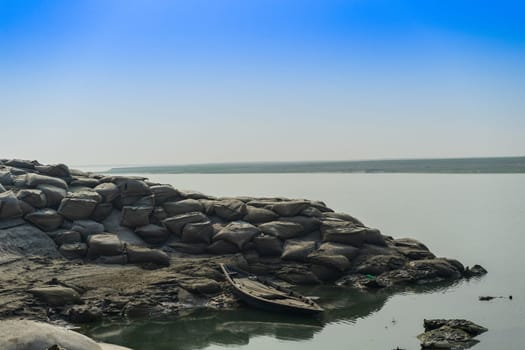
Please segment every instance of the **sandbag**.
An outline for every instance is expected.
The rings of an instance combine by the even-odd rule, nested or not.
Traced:
[[[350,222],[340,221],[323,221],[321,227],[321,232],[323,236],[323,242],[330,242],[341,243],[351,245],[357,247],[361,247],[365,242],[365,236],[367,229],[363,227],[356,226]]]
[[[18,199],[25,202],[35,208],[45,208],[47,205],[47,199],[45,194],[42,190],[36,189],[21,189],[17,194]]]
[[[0,193],[0,219],[5,219],[16,218],[22,216],[22,212],[19,201],[15,195],[12,190]]]
[[[182,230],[186,224],[200,222],[208,221],[207,216],[200,212],[189,212],[191,213],[182,214],[172,217],[165,219],[162,223],[170,232],[180,236],[182,234]]]
[[[58,213],[70,220],[88,219],[91,215],[97,205],[97,201],[91,199],[75,198],[69,198],[67,197],[62,200],[58,209]]]
[[[35,166],[35,170],[45,175],[53,177],[66,178],[70,178],[71,174],[69,169],[67,165],[63,164],[56,164],[52,165],[37,165]]]
[[[127,206],[122,208],[121,217],[121,225],[124,226],[134,228],[147,225],[149,224],[149,217],[153,210],[153,207]]]
[[[324,218],[333,218],[341,220],[350,222],[358,226],[364,226],[364,225],[361,221],[354,217],[350,215],[345,213],[326,212],[321,216]]]
[[[14,179],[13,174],[7,169],[0,169],[0,184],[2,185],[9,186],[13,185]]]
[[[280,259],[287,260],[305,262],[309,254],[315,250],[316,246],[316,242],[310,241],[291,240],[287,240],[284,245],[282,254]]]
[[[68,244],[79,243],[82,241],[82,237],[80,233],[79,232],[65,229],[60,229],[55,231],[47,232],[48,236],[59,246],[63,244]]]
[[[185,225],[182,231],[182,241],[189,243],[205,243],[209,244],[210,243],[215,232],[213,227],[210,221],[203,221],[205,222],[189,223]]]
[[[160,205],[168,201],[172,200],[176,201],[182,199],[180,194],[178,190],[174,189],[171,185],[155,185],[150,187],[150,191],[153,193],[155,200],[156,205]]]
[[[263,235],[256,236],[253,241],[255,245],[257,253],[261,256],[281,256],[283,250],[282,247],[282,241],[278,238],[274,236],[262,234]]]
[[[341,255],[331,255],[325,254],[321,252],[313,252],[307,256],[307,260],[312,263],[325,266],[336,269],[341,272],[347,271],[350,267],[350,262],[345,256]]]
[[[16,168],[29,169],[35,169],[35,165],[41,165],[38,161],[34,160],[32,161],[28,160],[16,159],[12,159],[7,161],[3,164]]]
[[[96,186],[95,186],[93,190],[97,192],[102,197],[102,201],[108,203],[106,202],[111,202],[117,198],[119,196],[120,192],[118,186],[113,183],[108,182],[110,183],[102,183]]]
[[[149,225],[142,226],[135,229],[135,233],[140,236],[143,240],[149,244],[157,245],[165,242],[168,238],[170,234],[168,230],[164,227],[152,224],[147,224]]]
[[[58,229],[62,225],[64,218],[53,209],[41,209],[43,210],[38,210],[29,214],[25,215],[25,220],[36,226],[42,230],[47,232],[52,231]]]
[[[266,208],[270,209],[276,213],[281,216],[287,217],[291,217],[296,216],[300,214],[302,210],[309,206],[309,202],[302,200],[290,200],[288,201],[276,202],[272,204]]]
[[[218,232],[213,238],[213,241],[224,240],[233,244],[237,246],[241,251],[245,244],[253,239],[257,235],[261,232],[260,229],[253,225],[246,222],[240,221],[234,221],[229,224]]]
[[[242,219],[246,215],[247,211],[245,203],[239,200],[233,199],[226,199],[224,200],[216,201],[214,204],[214,210],[216,215],[226,220],[231,221]]]
[[[303,226],[299,224],[294,222],[280,221],[273,221],[271,222],[265,223],[258,226],[261,231],[266,234],[274,236],[284,240],[286,239],[298,237],[304,235],[305,233]]]
[[[30,187],[36,187],[39,185],[50,185],[61,188],[66,190],[68,189],[68,185],[67,184],[64,180],[59,178],[42,175],[31,173],[30,173],[26,175],[26,185]]]
[[[318,231],[320,228],[321,221],[318,219],[314,217],[296,216],[292,216],[294,217],[283,217],[279,218],[279,221],[288,222],[292,222],[298,224],[302,226],[305,233],[309,233],[311,232]]]
[[[103,224],[92,220],[77,220],[72,223],[71,231],[72,230],[80,233],[85,241],[91,235],[103,233],[105,229]]]
[[[70,182],[70,186],[79,186],[91,188],[94,188],[100,184],[99,180],[95,178],[87,177],[79,176],[81,177],[74,177],[72,181]]]
[[[50,185],[40,185],[36,187],[38,188],[37,189],[42,190],[46,197],[47,203],[47,207],[55,209],[57,209],[61,202],[66,196],[67,195],[67,191],[65,189],[58,187]]]
[[[164,202],[163,206],[168,216],[174,216],[186,213],[193,212],[202,212],[203,208],[202,204],[197,200],[193,199],[187,199],[174,202]]]
[[[338,243],[326,242],[327,243],[322,243],[319,247],[317,251],[325,255],[342,255],[346,257],[346,258],[350,260],[356,257],[359,253],[359,249],[353,246]]]
[[[78,242],[76,243],[65,243],[60,246],[59,251],[61,255],[70,260],[78,259],[82,259],[86,256],[87,252],[87,244]]]
[[[268,209],[263,208],[259,208],[248,205],[246,208],[247,212],[243,219],[245,221],[253,224],[257,224],[264,223],[276,220],[278,217],[278,215],[272,211]]]
[[[128,179],[128,180],[117,182],[118,188],[119,186],[121,197],[130,197],[145,196],[153,194],[152,193],[148,185],[142,180]]]
[[[71,186],[68,192],[67,197],[72,198],[88,199],[93,200],[99,203],[102,201],[102,196],[92,189],[91,188],[83,187],[75,187]]]
[[[112,203],[98,203],[93,212],[91,216],[92,219],[100,222],[104,220],[110,215],[114,208],[113,207]]]
[[[120,239],[116,235],[112,234],[105,233],[103,234],[90,235],[87,242],[88,246],[88,257],[93,258],[101,256],[112,256],[121,255],[124,250],[124,246]]]

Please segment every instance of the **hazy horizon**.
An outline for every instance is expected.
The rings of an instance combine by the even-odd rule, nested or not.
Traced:
[[[429,158],[498,157],[524,155],[525,146],[525,44],[524,5],[515,1],[501,1],[492,6],[470,1],[338,1],[190,1],[76,1],[0,0],[0,78],[1,157],[35,159],[47,163],[112,165],[189,164],[276,161],[302,161]]]

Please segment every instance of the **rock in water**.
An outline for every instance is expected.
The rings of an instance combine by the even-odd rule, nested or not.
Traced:
[[[417,336],[421,342],[421,347],[424,349],[453,349],[457,350],[469,348],[478,343],[479,341],[473,338],[489,329],[478,325],[470,321],[466,320],[455,319],[451,320],[436,319],[434,320],[424,320],[425,332]]]

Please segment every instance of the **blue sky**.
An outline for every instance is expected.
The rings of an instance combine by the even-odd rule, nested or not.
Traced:
[[[0,0],[0,117],[2,121],[2,156],[69,162],[75,164],[107,164],[188,163],[277,160],[301,160],[525,155],[525,29],[525,5],[518,1],[322,1],[230,1],[60,0],[24,1]]]

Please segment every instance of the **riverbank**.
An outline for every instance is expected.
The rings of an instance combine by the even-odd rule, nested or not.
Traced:
[[[168,185],[153,183],[141,177],[107,176],[73,170],[64,165],[40,165],[34,162],[14,160],[3,162],[0,179],[4,189],[0,213],[3,287],[0,309],[2,317],[28,317],[47,321],[81,323],[96,320],[176,314],[188,307],[232,308],[236,305],[217,267],[218,261],[226,261],[257,274],[265,275],[288,284],[345,284],[360,288],[388,288],[394,286],[455,280],[468,276],[462,264],[455,260],[435,257],[424,244],[411,239],[395,239],[367,226],[351,215],[335,212],[322,202],[302,199],[237,197],[217,198],[196,192],[178,190]],[[69,296],[65,304],[49,303],[54,292]]]

